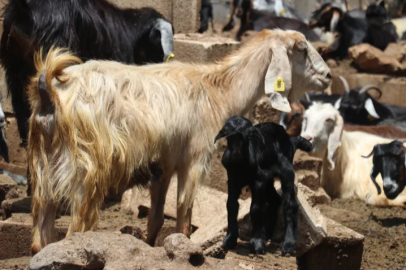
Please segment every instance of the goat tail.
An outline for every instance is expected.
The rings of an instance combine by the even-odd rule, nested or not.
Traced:
[[[82,63],[81,59],[74,55],[64,48],[55,48],[52,45],[44,60],[42,47],[34,56],[34,62],[37,73],[31,80],[28,93],[32,111],[35,111],[35,107],[41,107],[46,110],[57,105],[59,101],[58,95],[56,91],[52,86],[52,79],[56,79],[61,83],[66,83],[70,78],[64,73],[64,69],[72,65]]]
[[[295,150],[299,149],[306,152],[310,152],[311,151],[313,147],[311,143],[307,140],[304,138],[300,136],[296,136],[298,137],[292,137],[290,138],[295,148]]]

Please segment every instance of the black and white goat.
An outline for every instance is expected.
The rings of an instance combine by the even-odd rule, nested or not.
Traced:
[[[363,158],[368,158],[373,156],[373,165],[370,176],[377,190],[378,194],[381,194],[381,188],[376,181],[376,177],[380,174],[383,182],[383,189],[386,197],[392,200],[398,197],[399,194],[405,189],[406,168],[405,170],[406,164],[405,153],[406,149],[401,141],[396,140],[386,144],[379,144],[375,145],[371,153]]]
[[[310,41],[320,41],[319,36],[311,29],[307,25],[294,10],[286,5],[282,0],[278,0],[268,3],[269,5],[253,2],[250,0],[234,0],[232,3],[230,20],[226,26],[224,26],[223,31],[230,31],[234,26],[234,14],[241,19],[241,24],[236,36],[236,40],[240,41],[244,32],[249,30],[260,31],[264,29],[273,29],[294,30],[302,33]]]
[[[348,49],[352,46],[362,43],[368,43],[382,50],[386,48],[389,43],[394,42],[398,39],[395,25],[390,22],[386,22],[388,17],[382,0],[381,3],[377,4],[373,3],[369,5],[364,17],[360,16],[355,16],[349,12],[345,12],[340,8],[329,3],[324,4],[317,10],[313,12],[309,25],[311,28],[320,27],[327,31],[340,34],[339,36],[326,53],[324,58],[337,58],[342,59],[348,57]]]
[[[287,226],[285,238],[282,248],[282,255],[289,254],[294,255],[296,246],[297,215],[298,205],[296,199],[294,182],[295,174],[292,163],[296,149],[301,149],[305,151],[311,151],[313,145],[301,137],[290,138],[282,126],[274,123],[264,123],[253,126],[249,120],[241,116],[231,116],[214,140],[224,137],[227,139],[227,147],[222,158],[222,164],[226,168],[228,176],[228,199],[227,203],[228,217],[228,231],[223,244],[225,248],[233,248],[237,245],[238,231],[237,217],[239,205],[238,200],[242,187],[249,185],[252,193],[252,200],[250,212],[253,228],[253,236],[250,242],[256,253],[264,253],[266,241],[271,237],[276,224],[277,212],[281,200],[274,187],[274,177],[280,177],[283,194],[283,206],[285,221]]]
[[[33,53],[42,47],[45,54],[51,46],[65,47],[76,54],[83,60],[96,59],[113,60],[125,63],[132,63],[139,64],[163,62],[173,55],[173,26],[161,14],[151,8],[133,9],[120,9],[105,0],[90,0],[86,1],[76,0],[11,0],[4,6],[4,29],[1,39],[0,61],[5,71],[8,90],[11,95],[13,108],[16,114],[20,136],[25,147],[27,141],[28,125],[27,121],[31,114],[25,90],[30,77],[35,76],[35,69],[33,61]]]

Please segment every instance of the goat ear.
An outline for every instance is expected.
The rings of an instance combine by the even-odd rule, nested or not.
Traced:
[[[380,119],[380,117],[376,111],[375,107],[371,98],[369,98],[365,101],[364,106],[364,107],[370,115],[377,119]]]
[[[335,102],[334,107],[334,108],[338,110],[340,107],[342,98],[340,98]]]
[[[292,75],[290,63],[287,52],[286,48],[282,46],[276,46],[272,48],[272,55],[271,64],[269,65],[265,79],[265,94],[270,94],[270,99],[272,107],[277,110],[289,113],[291,112],[291,108],[287,98],[288,97],[292,87]]]
[[[341,116],[337,113],[336,118],[336,120],[334,128],[329,137],[328,142],[328,150],[327,157],[329,164],[329,170],[333,170],[335,167],[335,162],[334,162],[336,150],[341,144],[341,139],[343,128],[343,120]]]
[[[156,27],[160,33],[161,39],[161,43],[162,49],[164,53],[164,61],[167,62],[176,56],[173,53],[173,28],[170,22],[158,18]]]
[[[334,33],[336,32],[336,28],[340,18],[340,12],[336,10],[334,12],[333,10],[332,20],[331,18],[330,25],[330,30],[333,34]]]

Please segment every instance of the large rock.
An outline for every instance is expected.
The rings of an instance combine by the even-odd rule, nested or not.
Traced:
[[[384,74],[399,75],[406,75],[406,66],[402,65],[395,57],[386,54],[380,50],[373,46],[368,44],[361,44],[349,48],[349,56],[354,62],[360,70],[367,72]]]
[[[158,269],[175,270],[192,269],[197,266],[200,269],[243,269],[235,263],[229,261],[203,257],[200,250],[193,245],[186,237],[174,236],[170,236],[165,241],[165,247],[160,247],[154,248],[140,240],[127,234],[122,234],[107,232],[89,232],[83,233],[74,233],[69,239],[65,239],[59,242],[48,245],[31,259],[28,269],[33,270],[81,269],[100,269],[109,270],[118,269],[122,270],[145,269]]]

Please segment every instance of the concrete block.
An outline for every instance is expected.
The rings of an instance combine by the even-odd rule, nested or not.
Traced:
[[[4,221],[0,221],[0,260],[8,259],[12,258],[16,258],[30,255],[30,248],[32,241],[32,219],[31,215],[27,214],[14,214],[12,217]],[[66,234],[68,227],[70,219],[69,217],[62,217],[61,219],[57,219],[55,224],[56,232],[56,237],[58,241],[64,238]]]
[[[363,248],[364,236],[326,217],[328,234],[322,243],[297,259],[299,270],[325,269],[334,270],[359,270],[361,267]]]
[[[7,195],[11,190],[16,188],[17,186],[16,182],[13,181],[9,176],[5,175],[1,174],[3,175],[0,175],[0,204],[5,200]]]
[[[295,155],[293,163],[295,171],[302,170],[312,171],[318,173],[316,174],[321,175],[322,163],[322,159],[314,157],[309,156],[308,154],[302,151],[297,151]]]
[[[6,136],[9,148],[9,155],[10,163],[6,163],[1,157],[0,160],[0,169],[4,169],[9,171],[15,174],[26,175],[27,169],[27,154],[25,149],[20,146],[21,141],[18,130],[17,122],[16,118],[12,117],[6,117],[6,124],[5,128]]]
[[[107,0],[110,2],[121,8],[135,8],[150,7],[155,9],[163,15],[167,20],[172,21],[173,19],[172,13],[173,7],[173,0],[136,0],[138,1],[130,0]]]
[[[406,80],[402,77],[393,77],[386,75],[373,74],[359,73],[342,73],[342,71],[338,69],[337,70],[333,69],[332,72],[333,76],[333,80],[331,88],[333,94],[344,94],[344,89],[341,82],[338,77],[341,75],[348,81],[350,88],[354,88],[360,86],[371,84],[378,86],[382,91],[382,96],[379,101],[380,102],[386,104],[390,104],[400,106],[405,106],[406,102],[406,95],[404,94],[404,90],[406,87]],[[370,91],[372,96],[377,97],[374,91]]]
[[[305,195],[306,199],[311,206],[313,207],[317,206],[321,204],[331,205],[331,200],[330,196],[326,193],[324,189],[320,187],[315,190],[312,189],[307,186],[302,184],[299,181],[298,185],[298,189]]]
[[[172,22],[176,33],[192,33],[197,32],[200,26],[200,14],[201,0],[187,0],[189,1],[181,0],[173,0],[172,18]]]
[[[1,207],[4,211],[5,217],[8,218],[14,213],[31,213],[31,197],[23,197],[21,198],[9,199],[5,200],[1,203]]]
[[[204,62],[220,60],[220,59],[238,49],[240,45],[240,43],[231,39],[217,36],[206,36],[201,34],[195,33],[189,34],[176,34],[174,37],[174,49],[175,59],[184,62]]]

